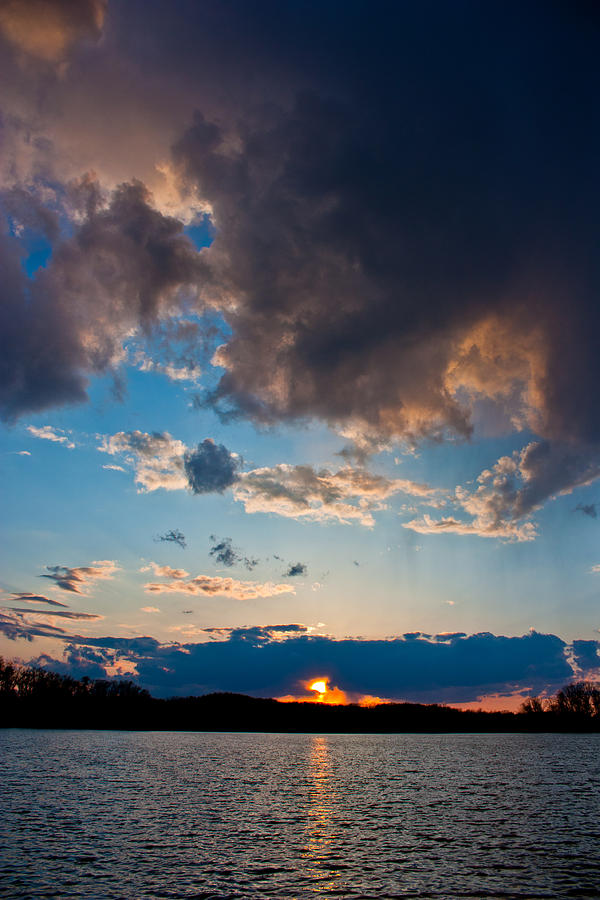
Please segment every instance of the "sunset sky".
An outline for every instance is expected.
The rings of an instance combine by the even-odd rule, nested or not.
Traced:
[[[0,457],[2,468],[1,655],[75,675],[135,677],[159,697],[227,689],[262,696],[307,696],[309,683],[322,678],[346,696],[512,706],[529,693],[551,692],[573,678],[600,676],[600,513],[599,166],[600,14],[585,2],[341,2],[214,0],[3,0],[0,4]]]

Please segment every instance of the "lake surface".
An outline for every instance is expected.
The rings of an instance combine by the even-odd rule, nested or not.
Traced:
[[[600,735],[304,735],[0,730],[0,786],[3,814],[0,818],[0,895],[15,900],[50,898],[216,898],[432,898],[596,898],[600,896]]]

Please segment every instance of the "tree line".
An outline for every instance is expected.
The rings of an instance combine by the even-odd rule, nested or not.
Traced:
[[[75,678],[36,667],[17,665],[0,659],[0,726],[7,727],[156,730],[310,732],[317,733],[496,732],[600,731],[600,687],[593,682],[583,681],[567,685],[549,699],[527,698],[517,713],[462,710],[439,704],[383,703],[367,707],[351,704],[333,706],[311,701],[285,702],[231,693],[212,693],[200,696],[157,699],[131,680]]]

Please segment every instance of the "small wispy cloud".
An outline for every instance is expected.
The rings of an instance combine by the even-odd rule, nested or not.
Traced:
[[[307,574],[307,565],[298,561],[297,563],[293,564],[290,563],[287,570],[284,574],[284,577],[294,577],[303,576]]]
[[[152,359],[142,351],[138,351],[135,358],[139,370],[143,372],[160,374],[165,376],[170,380],[174,382],[188,382],[195,385],[200,379],[202,372],[200,366],[195,364],[183,365],[176,365],[172,363],[162,363]]]
[[[76,445],[68,436],[66,432],[61,429],[57,429],[47,425],[39,427],[29,425],[26,430],[36,438],[62,444],[69,449],[74,449]],[[23,451],[22,455],[28,453],[28,451]]]
[[[57,586],[63,590],[80,594],[86,594],[90,585],[99,580],[111,579],[119,568],[113,560],[94,561],[90,566],[71,568],[59,565],[45,567],[49,573],[38,576],[54,581]]]
[[[75,620],[100,620],[105,617],[99,614],[95,614],[71,611],[57,610],[34,610],[12,607],[0,607],[3,611],[24,614],[28,616],[45,616],[58,617]]]
[[[172,529],[161,535],[159,535],[154,538],[155,542],[159,542],[174,543],[178,545],[184,550],[186,547],[186,539],[184,534],[179,529]]]
[[[288,584],[263,583],[242,581],[227,577],[200,575],[188,581],[176,579],[162,583],[152,582],[145,585],[146,593],[174,593],[203,596],[219,596],[232,598],[238,600],[247,600],[270,597],[285,593],[295,593],[295,589]]]
[[[233,546],[232,538],[229,537],[219,538],[214,535],[210,535],[210,540],[213,544],[209,550],[209,555],[214,558],[216,562],[227,567],[232,567],[238,564],[242,565],[249,571],[253,570],[258,563],[257,559],[247,557],[237,548]]]
[[[54,606],[68,608],[67,604],[58,601],[39,594],[28,592],[12,592],[9,599],[13,601],[13,602],[37,604],[42,603]]]
[[[162,566],[152,561],[140,569],[141,572],[147,572],[151,571],[158,577],[163,577],[173,579],[185,579],[190,573],[181,568],[174,568],[167,565]]]
[[[596,519],[598,515],[597,504],[595,503],[591,503],[589,504],[579,504],[575,507],[575,511],[579,511],[583,514],[591,518]]]

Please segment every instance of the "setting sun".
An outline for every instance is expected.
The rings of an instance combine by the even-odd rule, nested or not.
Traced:
[[[316,691],[317,693],[322,694],[326,693],[327,689],[327,684],[325,680],[319,680],[313,682],[310,686],[310,690]]]

